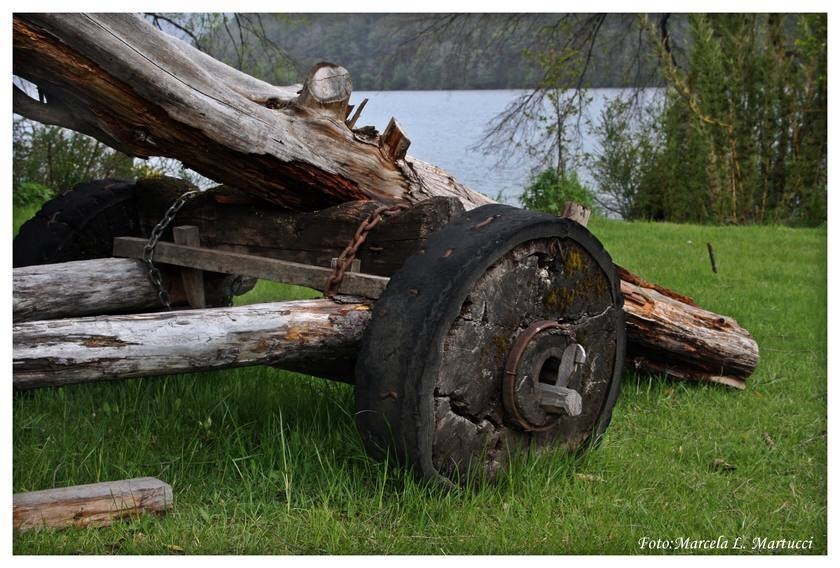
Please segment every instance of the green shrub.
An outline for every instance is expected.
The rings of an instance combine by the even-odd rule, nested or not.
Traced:
[[[14,207],[20,207],[39,206],[54,196],[54,191],[50,188],[36,181],[22,181],[13,194]]]
[[[570,201],[579,203],[595,211],[595,200],[591,190],[581,183],[576,172],[564,173],[559,172],[553,168],[548,168],[536,174],[529,185],[520,197],[520,201],[523,207],[530,210],[538,210],[558,215],[562,213],[565,203]]]

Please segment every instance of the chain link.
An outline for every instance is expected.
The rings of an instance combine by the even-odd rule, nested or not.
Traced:
[[[187,203],[202,192],[194,190],[181,194],[173,203],[166,212],[161,220],[153,229],[144,247],[142,260],[147,266],[149,278],[156,291],[161,304],[169,311],[171,311],[171,299],[168,292],[163,284],[160,270],[155,266],[153,258],[156,247],[163,233],[175,218],[177,214],[183,207]]]
[[[327,280],[324,292],[325,297],[330,297],[334,295],[338,289],[346,271],[352,264],[359,249],[366,239],[367,235],[381,220],[385,216],[395,216],[410,207],[408,204],[400,204],[392,206],[383,206],[378,208],[367,217],[358,227],[352,240],[337,258],[334,270]]]

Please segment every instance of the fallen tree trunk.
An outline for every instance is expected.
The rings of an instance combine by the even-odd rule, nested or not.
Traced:
[[[492,201],[460,185],[443,170],[404,155],[410,141],[394,119],[382,136],[368,128],[353,129],[346,124],[346,109],[352,87],[347,71],[336,65],[318,64],[301,87],[276,87],[242,74],[128,14],[16,14],[13,19],[14,73],[38,85],[47,103],[37,101],[15,88],[14,111],[35,120],[76,129],[133,156],[173,156],[203,174],[277,206],[296,211],[311,211],[348,201],[368,199],[384,203],[419,202],[437,195],[455,197],[468,209]],[[758,351],[748,333],[719,315],[689,311],[677,296],[627,281],[626,287],[629,336],[640,335],[633,361],[637,366],[688,378],[703,378],[737,386],[737,378],[755,366]],[[697,326],[697,333],[682,328]]]
[[[740,389],[745,389],[745,381],[757,367],[759,356],[757,344],[750,334],[732,318],[711,312],[698,306],[690,298],[645,281],[619,267],[628,339],[627,366],[652,373],[664,373],[677,378],[709,381]]]
[[[439,168],[403,155],[409,141],[396,124],[382,137],[370,128],[350,130],[344,118],[352,86],[348,72],[337,65],[317,64],[303,86],[277,87],[243,74],[155,28],[131,14],[17,14],[13,16],[14,73],[38,85],[47,102],[41,103],[14,87],[14,111],[33,120],[79,130],[127,154],[139,157],[160,156],[176,158],[201,174],[288,209],[302,211],[321,209],[346,201],[370,199],[387,203],[416,202],[438,195],[456,197],[468,208],[493,201],[464,187]]]
[[[16,390],[103,380],[189,372],[263,364],[279,366],[345,382],[353,382],[353,367],[359,340],[370,316],[370,303],[358,301],[343,303],[326,299],[250,305],[239,307],[28,322],[17,323],[13,328],[13,383]]]

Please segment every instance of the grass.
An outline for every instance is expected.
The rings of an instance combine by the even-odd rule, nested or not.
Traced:
[[[644,277],[692,296],[703,306],[734,317],[757,337],[762,359],[745,392],[627,373],[610,428],[600,446],[579,459],[552,452],[519,460],[498,484],[449,493],[417,480],[401,469],[366,458],[354,426],[352,387],[266,367],[78,386],[16,394],[13,401],[13,482],[14,492],[140,476],[156,476],[173,485],[176,506],[166,517],[139,517],[108,528],[15,533],[12,546],[15,554],[218,554],[547,554],[715,552],[691,550],[640,550],[639,539],[742,539],[743,552],[754,552],[753,539],[814,539],[809,554],[827,552],[826,229],[791,229],[780,227],[716,227],[618,222],[596,219],[590,225],[617,262]],[[261,282],[243,301],[306,297],[310,291]],[[714,244],[720,274],[711,274],[705,243]],[[709,465],[719,458],[734,466],[734,470],[716,470]]]

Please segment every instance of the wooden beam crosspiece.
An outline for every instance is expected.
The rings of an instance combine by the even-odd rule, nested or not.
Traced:
[[[324,291],[327,279],[334,272],[329,268],[273,259],[250,255],[163,242],[159,242],[156,248],[155,257],[156,262],[195,269],[267,279],[311,288]],[[355,272],[347,272],[338,289],[337,293],[374,299],[379,297],[387,284],[388,278]],[[114,240],[114,257],[142,258],[146,239],[131,237],[119,237]]]

